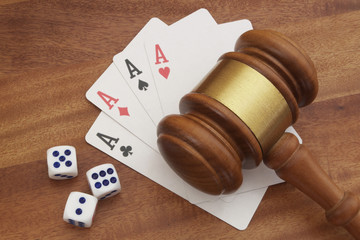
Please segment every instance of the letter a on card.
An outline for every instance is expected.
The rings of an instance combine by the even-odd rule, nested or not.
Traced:
[[[114,98],[100,91],[97,92],[97,93],[104,102],[108,105],[109,109],[110,111],[114,105],[115,104],[118,102],[119,99]],[[114,103],[114,104],[111,104],[112,100]]]
[[[155,64],[165,63],[169,62],[168,61],[165,56],[162,50],[159,45],[160,44],[156,44],[155,46],[156,60]],[[160,59],[164,59],[163,60],[161,63]]]
[[[116,144],[119,140],[119,138],[114,138],[107,135],[101,133],[97,133],[96,136],[100,138],[105,144],[109,146],[112,151],[115,146],[115,144],[112,145],[111,143],[113,140]]]
[[[139,75],[142,73],[132,62],[129,61],[131,60],[125,59],[125,62],[127,67],[130,74],[130,79],[134,78],[136,75]],[[136,72],[136,74],[135,76],[134,72]]]

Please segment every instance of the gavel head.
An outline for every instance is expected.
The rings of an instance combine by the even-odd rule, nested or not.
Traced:
[[[297,120],[299,108],[310,104],[317,95],[318,87],[316,71],[312,62],[305,52],[293,42],[284,36],[276,32],[267,30],[251,30],[240,36],[235,46],[235,52],[227,53],[221,56],[217,64],[192,92],[184,96],[180,101],[180,115],[170,115],[161,120],[158,126],[158,146],[161,153],[164,158],[176,173],[191,185],[204,192],[216,195],[230,193],[239,188],[242,182],[242,168],[252,168],[257,166],[269,150],[278,140],[287,128]]]

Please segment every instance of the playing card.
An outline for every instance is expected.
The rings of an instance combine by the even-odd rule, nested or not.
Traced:
[[[157,35],[162,33],[169,27],[157,18],[152,18],[142,29],[123,51],[114,56],[113,61],[120,73],[140,102],[145,110],[149,115],[153,122],[157,124],[163,116],[161,106],[146,56],[143,40],[147,35],[152,34]]]
[[[178,195],[186,199],[187,198],[185,188],[184,181],[174,173],[158,153],[137,138],[102,111],[88,132],[85,138],[88,143],[138,172]]]
[[[175,32],[182,32],[184,33],[190,30],[191,31],[193,31],[188,28],[192,28],[199,29],[205,27],[212,26],[216,26],[217,24],[215,20],[208,11],[207,9],[202,8],[198,10],[179,20],[171,25],[170,24],[170,29],[168,34],[171,34]],[[162,37],[161,34],[160,36],[156,36],[158,37]]]
[[[130,132],[143,141],[155,150],[157,151],[157,144],[156,129],[154,124],[124,80],[114,64],[111,64],[87,92],[86,95],[87,99],[93,103]]]
[[[160,99],[165,115],[178,112],[178,103],[181,97],[192,90],[212,68],[216,63],[218,58],[224,53],[232,50],[238,37],[244,32],[252,29],[251,23],[247,20],[242,20],[234,22],[222,24],[215,27],[211,26],[188,33],[185,38],[183,32],[175,32],[163,36],[159,39],[152,39],[145,43],[147,53],[151,68],[155,81]],[[198,190],[193,191],[188,193],[190,203],[197,203],[216,199],[217,197],[199,192]],[[270,182],[266,182],[270,185],[281,181],[275,176]],[[254,189],[267,186],[267,184],[260,184]],[[239,191],[249,191],[246,187]]]
[[[185,188],[190,188],[180,177],[179,178],[161,157],[160,155],[137,138],[103,112],[101,112],[85,137],[88,143],[152,180],[183,198],[187,199],[187,192],[192,192]],[[266,191],[266,187],[258,190],[248,192],[234,196],[231,195],[211,201],[204,202],[197,205],[206,211],[226,222],[239,229],[245,229],[249,223],[259,204]]]
[[[178,103],[181,97],[192,90],[214,66],[221,55],[227,52],[232,51],[238,37],[244,32],[252,29],[251,23],[247,20],[241,20],[214,26],[206,26],[201,29],[196,29],[193,31],[189,31],[185,34],[179,31],[174,32],[165,35],[160,38],[155,37],[151,40],[148,40],[145,44],[147,54],[151,69],[158,92],[164,115],[166,115],[178,112]]]
[[[202,28],[205,26],[216,26],[216,23],[208,11],[204,9],[200,9],[168,27],[165,23],[156,18],[151,19],[141,30],[122,52],[114,56],[113,61],[121,74],[128,84],[133,92],[137,97],[140,102],[155,124],[159,122],[163,116],[161,106],[156,89],[149,64],[147,60],[146,52],[144,46],[144,41],[152,36],[156,36],[160,37],[166,33],[177,32],[182,31],[185,35],[189,28],[190,29],[194,30]]]
[[[254,214],[267,190],[267,187],[255,190],[241,194],[234,195],[213,201],[205,202],[197,204],[196,205],[206,211],[229,224],[230,225],[240,230],[245,230],[249,224]]]

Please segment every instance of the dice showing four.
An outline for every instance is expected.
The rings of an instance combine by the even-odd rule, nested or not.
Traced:
[[[105,198],[113,196],[120,192],[121,188],[120,182],[116,171],[114,166],[113,165],[108,163],[109,164],[105,164],[99,165],[87,171],[86,175],[93,195],[99,199],[105,199]]]
[[[76,151],[73,146],[56,146],[47,150],[47,158],[48,170],[48,174],[50,178],[58,180],[69,179],[77,176],[78,174],[77,164]]]
[[[97,198],[91,195],[85,193],[79,192],[71,192],[67,200],[63,216],[64,221],[76,226],[89,228],[92,224],[98,200]]]

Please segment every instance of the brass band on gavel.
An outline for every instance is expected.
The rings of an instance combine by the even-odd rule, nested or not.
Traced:
[[[280,92],[271,82],[258,72],[249,66],[233,59],[226,58],[219,61],[213,69],[194,90],[194,92],[201,93],[213,98],[220,102],[227,107],[233,112],[246,124],[256,137],[263,151],[266,152],[274,145],[284,132],[292,123],[292,114],[286,101]]]

